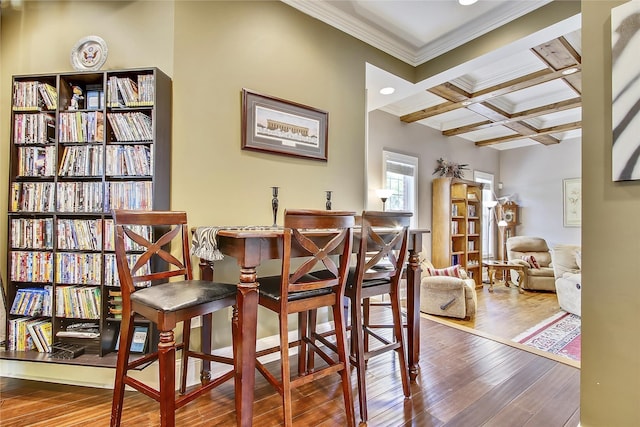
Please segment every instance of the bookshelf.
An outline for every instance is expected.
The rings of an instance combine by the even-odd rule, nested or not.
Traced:
[[[460,264],[474,280],[477,288],[482,288],[482,184],[457,178],[441,177],[433,180],[432,189],[432,263],[437,268],[443,268],[453,265]]]
[[[13,76],[8,214],[7,345],[0,358],[48,361],[47,352],[54,342],[82,346],[89,358],[112,358],[118,340],[121,306],[113,240],[112,209],[169,210],[172,80],[156,67],[136,69]],[[150,351],[157,347],[157,338],[150,333],[144,351]],[[130,247],[131,257],[136,257],[137,247]],[[141,327],[148,327],[141,318]]]

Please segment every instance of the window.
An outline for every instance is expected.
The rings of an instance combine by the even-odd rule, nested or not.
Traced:
[[[407,211],[412,212],[411,226],[416,228],[418,215],[417,206],[417,196],[418,158],[411,156],[396,153],[387,151],[383,151],[383,173],[384,187],[393,191],[391,197],[386,201],[386,210]]]
[[[482,236],[483,258],[495,258],[495,221],[493,221],[494,213],[493,209],[482,209],[483,232]],[[487,202],[495,200],[493,195],[494,181],[494,175],[492,174],[478,171],[474,171],[474,181],[484,183],[482,199],[484,207]]]

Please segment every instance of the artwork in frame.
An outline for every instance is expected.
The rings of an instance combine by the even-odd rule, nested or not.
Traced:
[[[640,69],[637,65],[637,57],[640,50],[640,18],[640,1],[631,1],[611,9],[612,51],[612,177],[614,181],[640,180],[640,140],[638,136],[640,132]]]
[[[564,227],[581,227],[581,207],[582,201],[581,182],[580,178],[563,179],[563,200],[564,222]]]
[[[242,149],[265,152],[324,161],[328,160],[328,113],[319,109],[289,101],[253,92],[247,89],[242,89]]]

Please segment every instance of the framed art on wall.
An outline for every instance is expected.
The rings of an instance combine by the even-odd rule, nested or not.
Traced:
[[[579,178],[563,179],[563,204],[564,220],[563,225],[566,227],[581,227],[581,204],[582,200],[581,189],[581,179]]]
[[[324,161],[328,160],[328,113],[315,108],[289,101],[253,92],[243,88],[242,93],[242,149],[266,152],[278,154]]]

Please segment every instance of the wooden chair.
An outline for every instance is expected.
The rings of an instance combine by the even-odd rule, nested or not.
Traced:
[[[161,426],[175,426],[175,410],[234,376],[234,368],[227,370],[213,380],[203,379],[203,384],[186,393],[186,376],[189,357],[233,365],[233,359],[189,350],[190,327],[192,318],[208,314],[225,307],[233,306],[236,302],[236,286],[193,279],[189,248],[187,217],[186,212],[162,212],[115,210],[113,214],[116,233],[115,239],[116,259],[122,294],[123,306],[111,417],[111,426],[119,426],[121,419],[125,385],[132,387],[159,402]],[[134,361],[128,360],[134,329],[134,323],[143,320],[140,316],[154,323],[159,331],[159,342],[157,350]],[[130,369],[147,364],[157,358],[159,366],[159,391],[127,375]],[[175,358],[177,349],[182,349],[182,376],[179,397],[175,392]],[[183,342],[175,344],[174,331],[178,322],[183,322]],[[132,242],[142,250],[130,251]],[[210,320],[212,316],[202,317]],[[170,250],[171,242],[175,247]]]
[[[298,210],[285,210],[281,275],[258,279],[260,286],[259,304],[277,313],[279,317],[280,346],[256,353],[258,357],[279,350],[281,354],[281,381],[258,360],[256,367],[283,397],[284,426],[292,426],[292,389],[325,376],[340,373],[347,425],[355,427],[355,421],[346,338],[345,323],[342,305],[352,246],[352,229],[354,222],[354,212]],[[307,312],[322,307],[330,307],[334,317],[337,344],[335,349],[337,360],[322,348],[313,348],[327,364],[324,368],[309,372],[304,367],[304,358],[306,347],[310,342],[306,328]],[[292,378],[289,359],[288,324],[289,313],[298,313],[300,337],[292,346],[300,345],[298,376]],[[325,278],[319,279],[307,274],[318,265],[323,267],[329,272]],[[298,269],[291,267],[293,258],[301,258]]]
[[[366,422],[368,418],[366,390],[366,364],[370,358],[392,350],[397,352],[403,392],[406,397],[410,396],[409,374],[404,343],[403,326],[400,303],[399,285],[407,255],[408,234],[412,212],[392,212],[364,211],[360,219],[361,229],[356,266],[350,270],[345,295],[349,300],[351,308],[351,362],[357,370],[359,407],[362,422]],[[389,325],[385,324],[370,324],[370,309],[372,305],[391,306],[393,323]],[[334,332],[322,334],[312,334],[311,341],[318,340],[328,346],[333,345],[326,337]],[[388,339],[374,330],[382,328],[393,328],[393,340]],[[390,303],[371,303],[370,297],[389,295]],[[310,316],[310,328],[315,330],[315,316],[312,312]],[[377,340],[378,345],[371,350],[369,346],[370,338]],[[309,351],[307,364],[312,367],[313,352]],[[317,277],[323,277],[327,272],[319,271],[312,274]]]

